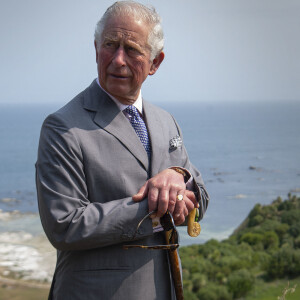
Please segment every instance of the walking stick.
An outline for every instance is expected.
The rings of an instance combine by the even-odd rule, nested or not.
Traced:
[[[182,281],[180,264],[179,260],[179,256],[177,248],[175,249],[168,249],[169,260],[170,262],[171,273],[173,280],[174,287],[177,300],[184,300],[183,291],[183,285]],[[177,233],[176,229],[172,229],[170,230],[165,232],[166,242],[168,244],[175,244],[176,240],[178,241],[178,235],[176,238]]]
[[[171,269],[172,276],[175,290],[176,298],[178,300],[184,300],[183,291],[183,286],[181,274],[181,271],[178,252],[176,247],[176,249],[168,249],[168,252]],[[196,237],[200,234],[201,228],[200,224],[194,221],[197,213],[197,208],[194,208],[188,216],[188,224],[187,228],[188,234],[192,237]],[[173,228],[165,232],[166,242],[167,245],[173,244],[173,245],[178,243],[178,235],[173,219],[172,215],[168,212],[166,213],[170,215],[173,224]]]

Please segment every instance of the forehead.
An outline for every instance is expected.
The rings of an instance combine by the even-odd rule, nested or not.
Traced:
[[[109,18],[106,23],[102,34],[102,38],[108,38],[112,39],[133,41],[138,43],[142,45],[146,45],[148,41],[149,31],[149,25],[139,19],[135,18],[131,16],[122,15],[124,16],[117,16]]]

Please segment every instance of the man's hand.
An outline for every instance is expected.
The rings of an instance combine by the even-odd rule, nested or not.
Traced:
[[[192,191],[186,190],[182,201],[176,201],[176,203],[174,211],[172,215],[176,226],[181,224],[184,223],[185,219],[192,210],[199,207],[195,194]]]
[[[150,212],[157,209],[157,213],[156,216],[159,217],[163,216],[167,210],[174,216],[175,215],[174,219],[176,226],[184,222],[185,218],[192,209],[198,206],[194,193],[186,190],[186,186],[184,180],[183,175],[171,169],[166,169],[147,181],[141,188],[137,194],[133,196],[133,201],[138,202],[142,200],[146,197],[148,197],[148,204]],[[183,196],[183,200],[179,201],[176,196],[180,194]]]
[[[166,169],[156,175],[150,179],[142,186],[137,194],[133,196],[133,201],[138,202],[142,200],[146,197],[148,197],[148,204],[150,212],[157,209],[157,213],[156,216],[160,217],[164,215],[168,209],[172,213],[173,213],[177,199],[178,194],[184,195],[186,187],[184,180],[183,175],[178,173],[171,169]]]

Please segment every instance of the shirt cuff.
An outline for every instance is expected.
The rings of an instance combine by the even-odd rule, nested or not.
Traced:
[[[160,222],[160,218],[158,217],[156,217],[152,219],[153,234],[154,233],[159,232],[164,230]]]
[[[187,179],[186,184],[186,189],[193,191],[194,189],[194,182],[192,174],[186,169],[181,167],[175,166],[173,166],[168,169],[172,169],[181,174],[185,173],[184,178]]]

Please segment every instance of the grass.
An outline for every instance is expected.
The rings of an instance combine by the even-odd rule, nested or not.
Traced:
[[[34,288],[18,286],[14,286],[2,284],[0,287],[0,299],[3,300],[44,300],[48,299],[48,296],[49,288]]]
[[[293,280],[278,280],[267,283],[258,280],[254,288],[245,299],[246,300],[276,300],[280,299],[293,300],[299,300],[300,298],[300,279],[299,277]],[[292,293],[288,292],[285,296],[285,298],[279,298],[284,295],[284,290],[287,288],[293,288],[296,284],[297,286],[294,293]]]

